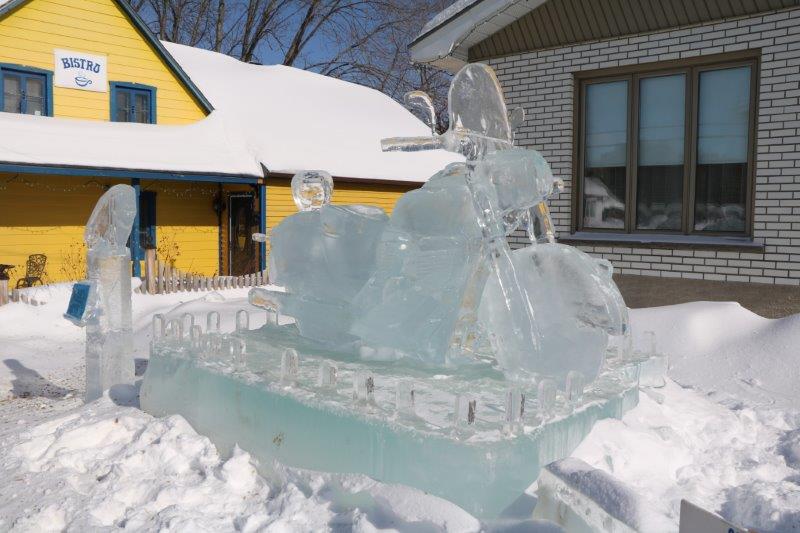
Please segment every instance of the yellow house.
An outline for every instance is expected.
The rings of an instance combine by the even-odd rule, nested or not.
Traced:
[[[449,155],[380,154],[379,139],[391,135],[424,135],[427,127],[388,97],[367,88],[286,67],[247,65],[221,54],[160,42],[124,0],[0,0],[0,264],[12,265],[11,286],[25,274],[25,262],[31,254],[46,255],[45,283],[83,277],[83,228],[96,200],[111,184],[130,183],[139,195],[139,212],[130,241],[133,258],[142,259],[145,248],[155,248],[160,258],[185,271],[203,274],[243,274],[265,268],[267,250],[250,239],[252,232],[266,230],[294,211],[288,184],[292,173],[302,169],[324,169],[335,175],[334,202],[379,204],[389,211],[400,194],[419,185],[451,159]],[[139,275],[139,261],[134,261],[134,275]]]

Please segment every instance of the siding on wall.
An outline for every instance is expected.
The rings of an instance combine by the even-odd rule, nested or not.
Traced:
[[[97,201],[109,186],[123,182],[106,179],[0,174],[0,263],[17,265],[12,272],[12,286],[24,273],[28,255],[43,253],[48,256],[45,281],[54,282],[81,279],[85,273],[85,249],[83,237],[85,225]],[[218,271],[217,225],[216,216],[211,207],[211,199],[216,189],[215,185],[185,184],[142,182],[143,190],[155,190],[157,194],[157,237],[161,245],[179,251],[176,262],[177,267],[186,271],[211,275]]]
[[[492,57],[594,40],[605,39],[696,24],[737,16],[756,14],[765,11],[797,6],[800,2],[796,0],[662,0],[656,2],[644,2],[640,0],[547,0],[546,2],[469,49],[469,61],[479,61]]]
[[[142,190],[156,191],[156,230],[158,254],[160,259],[165,260],[168,253],[175,257],[175,267],[185,272],[206,275],[217,275],[219,268],[219,246],[218,241],[219,231],[216,214],[213,209],[213,198],[217,191],[217,185],[212,183],[195,183],[152,181],[142,181],[141,186]]]
[[[800,9],[790,9],[691,27],[511,55],[490,60],[489,64],[496,70],[509,105],[526,107],[528,120],[517,134],[518,144],[538,149],[550,163],[554,173],[565,181],[565,191],[550,203],[558,234],[569,235],[571,219],[574,91],[574,72],[593,70],[752,49],[761,51],[756,149],[754,231],[754,240],[764,245],[764,252],[755,253],[714,249],[667,249],[663,247],[598,245],[582,247],[587,252],[610,259],[621,273],[672,277],[800,285]],[[512,246],[520,246],[525,240],[519,235],[511,238]]]
[[[108,56],[108,81],[130,82],[146,84],[157,87],[157,124],[185,124],[201,120],[206,114],[192,96],[131,23],[113,0],[33,0],[25,4],[0,21],[0,62],[36,67],[52,71],[54,67],[54,49],[58,48]],[[101,93],[54,87],[54,116],[100,120],[110,120],[110,92]]]
[[[369,183],[346,182],[335,180],[332,200],[332,204],[361,204],[374,205],[382,208],[386,213],[390,215],[398,198],[407,191],[417,188],[422,184],[397,185]],[[290,180],[282,178],[269,178],[267,182],[267,225],[269,229],[274,228],[284,218],[298,211],[291,194]]]

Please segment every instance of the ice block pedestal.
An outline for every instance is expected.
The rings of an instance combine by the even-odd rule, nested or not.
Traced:
[[[188,317],[165,325],[161,316],[154,321],[154,345],[141,392],[141,406],[153,415],[181,414],[227,454],[236,443],[268,466],[273,459],[294,467],[328,472],[365,474],[381,481],[409,485],[455,502],[478,517],[495,517],[508,506],[535,480],[543,465],[568,455],[582,440],[598,419],[620,416],[638,403],[638,363],[609,356],[600,376],[584,391],[578,378],[566,392],[556,392],[552,382],[520,387],[507,381],[488,360],[451,370],[422,366],[418,363],[363,361],[351,354],[325,351],[297,335],[294,325],[267,325],[257,331],[246,331],[246,320],[240,318],[238,332],[222,335],[214,330],[212,314],[210,332],[203,333]]]

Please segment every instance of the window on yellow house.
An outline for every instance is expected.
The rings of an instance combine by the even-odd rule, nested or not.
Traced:
[[[26,114],[42,116],[52,116],[51,93],[51,75],[46,71],[21,67],[0,65],[0,77],[2,81],[2,98],[0,102],[2,110],[9,113]]]
[[[117,122],[130,122],[152,124],[156,123],[155,94],[155,88],[146,85],[111,82],[111,120]]]

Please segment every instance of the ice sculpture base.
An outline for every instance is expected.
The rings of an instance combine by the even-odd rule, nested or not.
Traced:
[[[559,391],[553,408],[542,409],[534,390],[520,390],[525,395],[523,421],[509,423],[505,407],[511,385],[488,362],[446,371],[400,362],[364,362],[349,354],[327,354],[296,335],[294,327],[268,325],[257,331],[246,331],[217,337],[215,341],[166,339],[154,346],[141,391],[141,407],[155,416],[182,414],[199,433],[205,434],[226,454],[236,443],[268,466],[273,459],[298,468],[341,473],[362,473],[384,482],[405,484],[453,501],[478,517],[495,517],[515,500],[536,479],[541,467],[572,452],[599,419],[620,416],[637,404],[639,363],[609,358],[605,369],[582,397],[568,401]],[[281,368],[284,349],[295,348],[300,355],[296,374]],[[338,368],[336,385],[320,385],[320,366],[328,370],[330,364]],[[247,354],[240,356],[232,344],[244,340]],[[457,395],[461,398],[458,424],[453,421]],[[475,401],[473,422],[468,414],[471,402]],[[414,388],[412,414],[410,406],[410,388]]]

